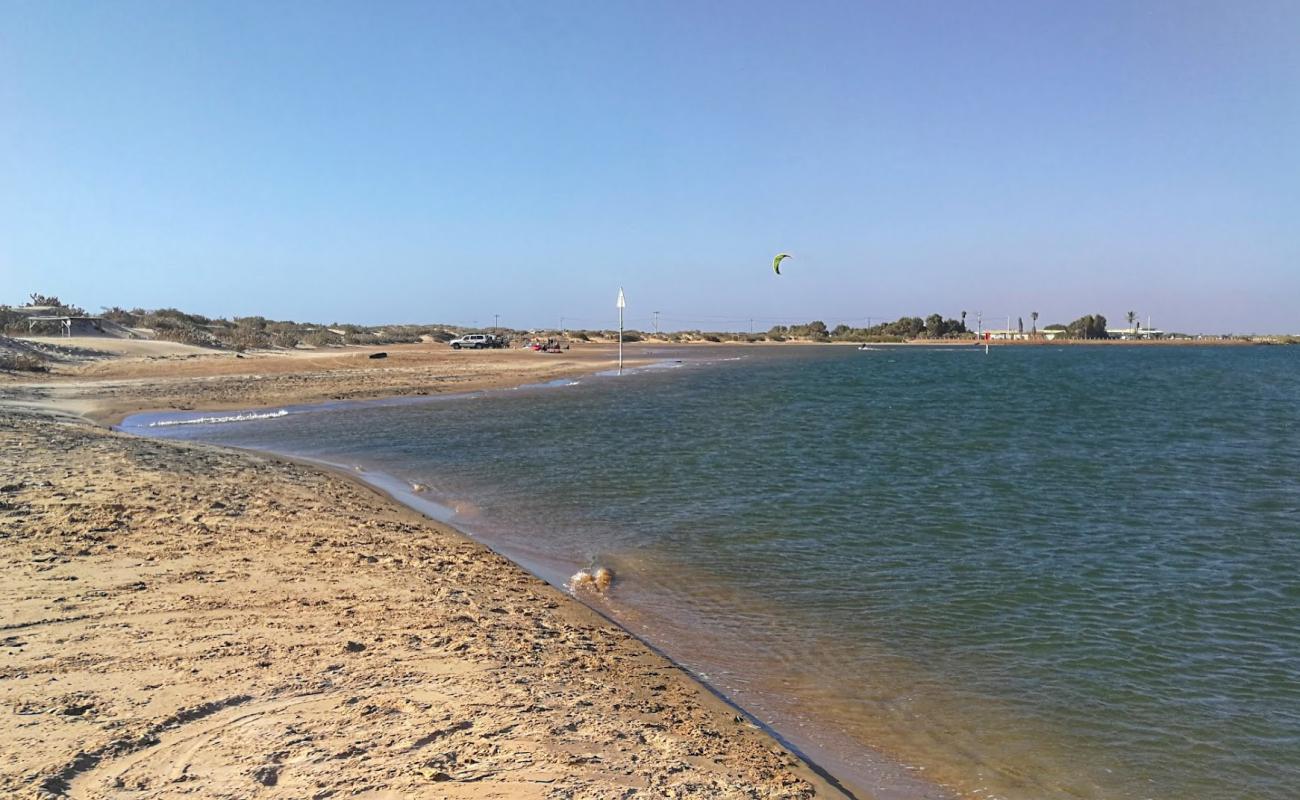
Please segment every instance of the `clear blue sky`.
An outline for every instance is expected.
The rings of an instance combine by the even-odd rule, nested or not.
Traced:
[[[1116,323],[1131,308],[1169,330],[1300,331],[1300,2],[1152,2],[642,3],[0,2],[0,302],[16,302],[37,289],[88,306],[175,306],[215,316],[254,314],[315,321],[480,323],[606,325],[619,284],[628,289],[630,324],[647,327],[650,310],[661,310],[667,327],[746,327],[723,320],[842,320],[982,309],[988,319],[1042,312],[1041,325],[1099,311]],[[769,267],[777,250],[795,254],[778,279]]]

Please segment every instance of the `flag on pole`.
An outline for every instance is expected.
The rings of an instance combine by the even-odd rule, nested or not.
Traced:
[[[619,328],[618,351],[618,374],[621,375],[623,367],[623,328],[624,324],[623,317],[626,304],[623,289],[620,287],[616,305],[619,311]]]

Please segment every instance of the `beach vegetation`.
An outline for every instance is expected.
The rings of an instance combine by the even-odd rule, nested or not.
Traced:
[[[0,333],[11,334],[27,334],[27,324],[25,316],[9,308],[0,308]]]
[[[31,354],[9,350],[0,351],[0,371],[20,372],[44,372],[49,370],[43,360]]]
[[[1075,320],[1065,327],[1066,337],[1074,339],[1099,340],[1108,338],[1106,327],[1107,323],[1106,318],[1100,314],[1086,315]]]
[[[27,305],[33,307],[49,308],[57,313],[73,316],[85,316],[87,312],[83,308],[70,304],[66,304],[57,296],[48,296],[38,293],[31,293],[28,297],[29,301]]]
[[[303,346],[319,347],[347,344],[390,344],[426,342],[445,342],[470,329],[449,325],[404,325],[368,326],[335,323],[327,327],[314,323],[270,319],[262,316],[211,318],[173,308],[145,309],[144,308],[103,307],[100,316],[138,335],[204,347],[241,351],[257,349],[291,349]],[[0,304],[0,332],[21,336],[28,334],[29,311]],[[35,293],[28,298],[41,301],[43,305],[53,307],[53,313],[72,316],[85,316],[86,312],[78,307],[65,304],[57,297]]]
[[[825,334],[828,340],[862,343],[871,342],[898,342],[916,339],[943,339],[968,338],[973,335],[967,330],[963,320],[946,318],[936,313],[925,318],[910,316],[902,317],[895,321],[862,328],[857,328],[841,323]],[[786,330],[796,331],[802,326],[792,326]]]
[[[324,328],[317,328],[306,333],[303,339],[303,343],[314,348],[322,348],[342,344],[342,337]]]
[[[806,324],[800,325],[777,325],[769,329],[766,338],[771,341],[783,341],[789,339],[819,341],[830,341],[831,335],[825,323],[819,320],[815,320]]]
[[[0,333],[16,335],[27,335],[29,328],[28,318],[31,312],[25,312],[9,306],[0,306]],[[51,313],[59,315],[80,316],[86,316],[86,311],[82,308],[70,304],[66,304],[56,296],[48,296],[37,293],[30,293],[28,297],[27,307],[36,306],[49,309]]]

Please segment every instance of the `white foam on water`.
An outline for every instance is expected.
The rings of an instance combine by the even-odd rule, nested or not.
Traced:
[[[149,423],[148,427],[161,427],[200,424],[218,424],[279,418],[290,415],[284,408],[274,412],[253,412],[222,416],[212,416],[173,420],[162,420]]]

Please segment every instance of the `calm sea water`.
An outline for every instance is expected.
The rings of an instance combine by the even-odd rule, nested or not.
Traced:
[[[558,583],[580,566],[609,565],[619,577],[605,610],[707,680],[853,787],[886,797],[1121,798],[1294,798],[1300,786],[1300,348],[1039,348],[972,350],[793,348],[659,351],[687,361],[620,377],[592,376],[571,384],[432,402],[323,407],[238,423],[161,426],[147,432],[309,456],[432,487],[412,502],[439,501],[456,524]],[[128,420],[133,431],[159,417]]]

